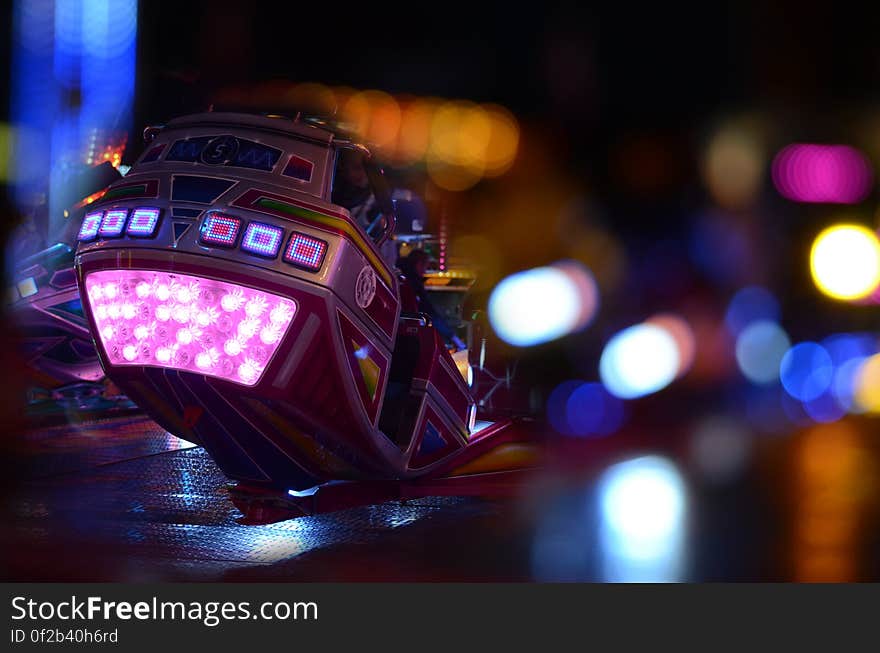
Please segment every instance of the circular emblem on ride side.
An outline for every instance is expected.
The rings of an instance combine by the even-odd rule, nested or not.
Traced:
[[[232,161],[238,151],[239,145],[238,140],[232,136],[227,135],[214,138],[207,144],[201,154],[201,159],[204,164],[215,165],[226,164]]]
[[[360,272],[357,278],[355,289],[355,298],[359,307],[366,309],[370,304],[375,296],[376,286],[376,276],[374,271],[371,266],[366,266]]]

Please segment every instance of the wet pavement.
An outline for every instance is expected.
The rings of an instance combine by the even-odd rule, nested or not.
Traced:
[[[493,561],[471,556],[463,532],[477,538],[491,551],[494,542],[504,538],[509,521],[509,505],[473,499],[437,498],[370,506],[261,526],[242,526],[235,521],[240,514],[226,497],[227,480],[202,449],[171,435],[143,417],[126,417],[40,428],[27,433],[16,453],[17,465],[24,478],[8,493],[5,505],[4,580],[160,581],[263,580],[498,580],[522,578],[521,559],[492,555]]]
[[[849,418],[836,423],[811,425],[768,438],[730,431],[730,424],[704,423],[692,433],[687,428],[652,431],[644,428],[592,442],[571,443],[556,450],[543,474],[524,488],[520,500],[501,501],[472,498],[433,498],[368,506],[260,526],[237,524],[240,514],[227,497],[228,481],[201,448],[170,435],[145,417],[125,415],[30,429],[3,458],[7,487],[2,505],[1,578],[22,581],[602,581],[855,581],[880,579],[880,443],[873,420]]]

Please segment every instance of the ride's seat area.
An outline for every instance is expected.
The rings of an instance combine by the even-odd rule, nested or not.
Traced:
[[[408,332],[418,323],[418,318],[410,318],[402,314],[393,354],[382,412],[380,413],[379,429],[402,449],[406,449],[409,443],[420,403],[419,398],[412,396],[411,391],[413,379],[420,352],[419,337]]]
[[[436,459],[467,443],[470,422],[473,416],[474,404],[465,384],[441,337],[426,317],[403,312],[401,318],[392,359],[385,399],[378,426],[401,450],[410,452],[410,461],[424,461],[424,456],[420,456],[421,439],[427,430],[432,430],[434,438],[443,442],[432,457]],[[421,466],[410,462],[410,468]]]
[[[401,312],[404,314],[408,313],[413,314],[417,313],[419,310],[418,298],[413,288],[407,281],[406,277],[402,274],[398,274],[399,288],[401,304]]]

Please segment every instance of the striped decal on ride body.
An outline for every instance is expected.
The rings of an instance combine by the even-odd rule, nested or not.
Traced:
[[[329,211],[300,200],[260,190],[251,189],[232,202],[232,206],[289,219],[299,218],[311,226],[317,226],[348,237],[373,266],[389,287],[393,284],[391,274],[382,261],[381,257],[370,242],[362,236],[357,226],[344,214]]]
[[[111,186],[101,197],[94,201],[94,205],[97,205],[109,202],[137,198],[154,198],[158,196],[159,183],[158,179],[150,179]]]

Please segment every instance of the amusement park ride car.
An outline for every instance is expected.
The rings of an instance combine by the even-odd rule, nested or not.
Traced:
[[[353,143],[319,121],[215,112],[182,117],[146,131],[147,148],[130,171],[88,208],[78,233],[75,269],[86,317],[106,375],[166,430],[203,446],[234,485],[229,490],[246,523],[261,523],[381,501],[447,494],[492,494],[513,492],[540,457],[529,418],[481,416],[465,379],[428,317],[401,291],[405,281],[381,258],[379,247],[394,231],[396,212],[382,174],[365,147]],[[337,155],[344,149],[360,151],[381,215],[365,230],[331,199]]]

